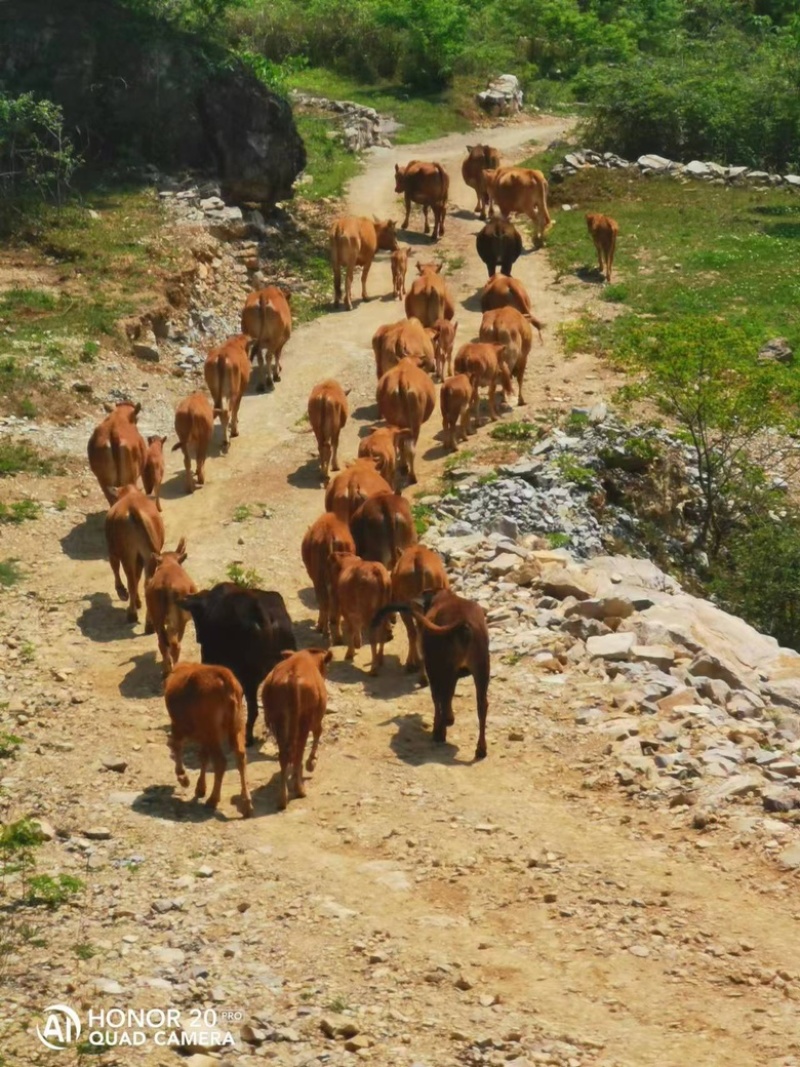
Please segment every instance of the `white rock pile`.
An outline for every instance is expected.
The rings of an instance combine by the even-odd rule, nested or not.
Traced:
[[[566,154],[562,162],[551,169],[552,180],[559,181],[589,167],[632,170],[643,175],[665,175],[673,177],[700,180],[720,185],[730,185],[739,184],[766,188],[779,186],[800,189],[800,175],[790,174],[782,175],[742,166],[727,166],[716,163],[693,160],[685,164],[654,154],[641,155],[636,161],[629,161],[612,152],[598,152],[587,149],[576,149]]]
[[[606,741],[607,765],[618,785],[634,795],[673,807],[686,806],[698,828],[723,815],[734,802],[761,810],[754,818],[800,810],[800,656],[710,602],[691,595],[650,561],[624,556],[599,556],[580,562],[563,549],[545,549],[536,537],[511,538],[501,533],[450,536],[429,529],[425,538],[447,561],[457,592],[481,602],[488,614],[494,662],[516,663],[527,657],[532,666],[558,676],[563,693],[578,692],[586,677],[600,680],[602,699],[573,713],[575,729],[600,734]],[[800,867],[799,850],[781,856],[782,865]],[[770,818],[767,832],[774,837],[776,819]],[[782,840],[791,827],[780,823]]]
[[[386,147],[390,147],[389,134],[399,127],[393,120],[382,116],[373,108],[348,101],[333,100],[292,90],[290,97],[294,106],[301,109],[330,111],[335,113],[339,119],[340,131],[333,136],[339,136],[346,150],[354,153],[376,145]]]
[[[476,99],[482,109],[492,115],[498,116],[515,114],[522,110],[523,104],[523,93],[518,79],[515,75],[504,74],[490,81],[486,89],[476,94]]]

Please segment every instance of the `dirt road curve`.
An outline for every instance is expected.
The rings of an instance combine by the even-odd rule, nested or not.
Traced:
[[[703,838],[665,814],[646,812],[586,776],[598,744],[577,732],[573,712],[605,698],[597,678],[574,687],[524,664],[497,667],[490,693],[487,760],[472,764],[477,727],[471,686],[461,682],[448,746],[432,747],[430,697],[397,667],[403,641],[392,645],[382,678],[367,677],[368,648],[347,666],[339,649],[331,671],[331,708],[308,798],[276,815],[274,745],[262,739],[248,766],[257,817],[243,822],[231,801],[237,781],[228,773],[218,816],[195,810],[175,782],[166,746],[154,639],[126,627],[102,548],[101,494],[94,487],[88,521],[59,545],[37,545],[39,594],[66,622],[39,655],[44,669],[72,667],[89,699],[60,709],[40,735],[73,744],[67,752],[43,745],[16,765],[13,817],[37,811],[78,837],[88,825],[112,830],[83,876],[90,887],[81,913],[64,911],[58,941],[31,953],[29,975],[0,1011],[21,1020],[55,1000],[88,1005],[217,1006],[290,1030],[279,1040],[225,1062],[286,1065],[369,1062],[384,1067],[551,1063],[574,1067],[781,1066],[800,1062],[797,1008],[797,903],[777,873],[723,839]],[[272,395],[247,397],[230,455],[209,460],[206,489],[186,499],[174,455],[164,496],[169,547],[188,536],[190,569],[200,584],[219,577],[232,559],[254,567],[285,596],[303,644],[313,644],[313,606],[299,554],[301,535],[323,507],[310,435],[300,422],[311,385],[329,375],[354,388],[342,452],[348,460],[375,411],[371,336],[378,324],[401,317],[385,259],[371,273],[372,303],[322,318],[296,332],[284,357],[285,377]],[[466,260],[451,276],[460,301],[460,340],[477,332],[476,292],[484,273],[474,251],[474,195],[461,184],[459,165],[468,136],[415,147],[376,151],[349,191],[353,212],[399,218],[392,180],[393,163],[436,157],[450,169],[452,205],[440,251]],[[518,269],[549,329],[529,365],[531,406],[546,405],[554,394],[583,403],[602,394],[609,378],[586,358],[565,362],[558,354],[554,326],[576,311],[578,298],[553,282],[544,253],[526,254]],[[564,129],[558,119],[491,131],[506,159],[524,158],[531,137],[544,146]],[[318,1015],[347,1007],[372,1048],[350,1052],[321,1034]],[[16,1034],[2,1050],[12,1063],[56,1062],[29,1035]],[[419,448],[424,485],[441,462],[437,416]],[[108,1054],[107,1063],[178,1064],[173,1053],[151,1049]],[[64,871],[80,853],[53,842],[44,862]],[[266,503],[272,517],[230,522],[237,504]],[[428,247],[416,212],[408,239],[424,254]],[[98,955],[81,963],[71,948],[77,941],[95,944]],[[135,855],[145,857],[135,876],[113,863]],[[122,775],[99,769],[110,756],[128,761]],[[122,995],[95,992],[97,979],[118,981]],[[152,902],[178,898],[183,909],[153,912]],[[214,869],[212,878],[193,877],[203,863]]]

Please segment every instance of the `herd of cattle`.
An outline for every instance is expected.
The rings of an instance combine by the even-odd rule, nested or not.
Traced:
[[[331,646],[347,641],[346,659],[351,661],[365,634],[372,648],[371,674],[377,674],[398,613],[408,633],[407,667],[429,684],[434,707],[433,739],[442,743],[453,720],[452,702],[458,678],[471,674],[476,688],[479,735],[475,758],[485,758],[489,675],[489,637],[483,608],[453,593],[440,556],[418,543],[411,508],[399,489],[402,475],[416,482],[414,455],[422,426],[434,413],[438,378],[444,442],[452,450],[479,422],[479,389],[488,388],[488,418],[497,419],[496,386],[509,396],[516,378],[519,404],[524,404],[523,379],[534,330],[542,331],[524,287],[510,272],[522,249],[522,237],[508,219],[513,211],[529,215],[539,243],[550,226],[546,180],[539,170],[501,166],[496,148],[470,146],[461,173],[477,194],[476,214],[488,219],[475,244],[490,276],[481,296],[483,316],[478,340],[463,344],[455,354],[455,304],[438,263],[417,263],[418,276],[406,292],[405,279],[411,249],[398,247],[395,222],[345,216],[329,231],[336,306],[343,297],[351,309],[354,268],[360,265],[363,300],[370,267],[378,249],[390,252],[395,297],[404,301],[405,319],[379,327],[371,341],[376,362],[378,410],[385,423],[360,441],[357,459],[340,471],[337,444],[349,414],[346,391],[334,380],[323,381],[309,394],[308,415],[318,446],[326,509],[305,533],[300,550],[318,602],[317,629]],[[206,766],[213,766],[214,784],[206,805],[217,807],[225,768],[224,741],[233,749],[241,778],[241,811],[248,816],[254,810],[247,783],[245,746],[253,743],[260,698],[268,727],[276,738],[281,772],[279,808],[286,808],[290,776],[297,796],[304,796],[303,759],[309,732],[314,739],[305,770],[314,769],[326,705],[325,675],[332,648],[297,649],[292,623],[281,594],[222,582],[200,593],[183,566],[187,555],[185,540],[167,552],[160,494],[166,437],[142,437],[136,425],[141,405],[123,401],[95,428],[88,445],[89,464],[110,504],[104,526],[117,595],[128,604],[127,619],[136,623],[141,607],[140,584],[145,576],[146,633],[155,632],[163,664],[165,699],[171,722],[170,747],[179,783],[188,786],[181,750],[188,739],[198,743],[200,770],[195,797],[206,796]],[[239,431],[239,408],[257,358],[261,372],[259,392],[281,381],[281,353],[291,334],[292,320],[287,292],[272,286],[249,295],[242,313],[241,333],[208,353],[203,372],[211,399],[199,391],[181,401],[175,412],[176,445],[183,452],[187,493],[204,484],[206,456],[216,417],[221,422],[223,454]],[[396,171],[396,191],[405,197],[407,227],[412,202],[423,206],[426,234],[432,209],[434,240],[443,233],[450,178],[440,164],[414,161]],[[617,225],[604,215],[586,215],[601,271],[610,280]],[[194,622],[202,663],[179,663],[181,643],[190,616]]]

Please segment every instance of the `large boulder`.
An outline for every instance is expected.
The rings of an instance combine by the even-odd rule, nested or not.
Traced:
[[[0,5],[0,79],[6,92],[32,91],[62,106],[67,132],[91,165],[150,163],[163,170],[193,168],[217,171],[227,197],[270,205],[291,195],[292,183],[305,164],[305,152],[288,102],[265,87],[249,70],[222,50],[149,15],[136,13],[119,0],[75,0],[57,5],[50,0],[5,0]]]
[[[477,101],[484,110],[493,115],[505,115],[514,114],[520,111],[523,105],[523,95],[518,78],[514,75],[507,74],[500,76],[489,83],[487,89],[477,94]]]

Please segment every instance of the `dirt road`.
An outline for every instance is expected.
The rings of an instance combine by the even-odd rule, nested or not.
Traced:
[[[367,676],[368,648],[347,666],[339,649],[330,673],[331,706],[308,798],[276,814],[274,745],[262,739],[248,766],[257,817],[243,822],[232,803],[235,774],[226,775],[220,812],[210,818],[177,789],[166,746],[155,640],[127,628],[104,555],[100,493],[93,487],[87,519],[56,545],[30,543],[37,597],[5,600],[2,625],[9,634],[22,607],[39,622],[35,664],[47,691],[57,682],[79,699],[31,709],[22,728],[33,739],[6,779],[9,818],[41,814],[69,836],[45,846],[42,867],[79,872],[88,885],[79,909],[62,908],[44,947],[26,947],[27,973],[0,1007],[0,1017],[26,1023],[53,1000],[83,1006],[212,1007],[260,1017],[278,1036],[225,1062],[299,1064],[371,1062],[386,1067],[508,1063],[650,1067],[791,1065],[799,1062],[797,907],[790,885],[731,840],[701,837],[670,815],[640,810],[602,783],[602,752],[574,727],[574,711],[609,699],[596,676],[565,678],[497,662],[490,695],[487,760],[472,764],[477,728],[473,690],[461,682],[448,746],[432,746],[430,696],[397,666],[404,643],[394,642],[382,678]],[[371,273],[372,303],[323,317],[296,332],[284,356],[284,379],[272,395],[247,397],[230,455],[209,460],[206,489],[187,499],[175,461],[164,494],[168,544],[188,536],[190,570],[200,585],[223,576],[226,564],[237,559],[285,596],[302,644],[312,644],[314,610],[299,553],[301,535],[323,507],[311,436],[301,421],[311,385],[331,375],[354,390],[341,454],[348,460],[375,413],[371,335],[379,324],[401,317],[385,259]],[[447,255],[459,301],[460,341],[478,332],[477,290],[485,273],[474,252],[474,195],[461,184],[459,165],[467,138],[459,136],[418,147],[376,151],[349,191],[353,211],[398,218],[392,165],[414,158],[437,158],[450,170],[452,207],[438,252]],[[555,283],[544,252],[522,258],[518,272],[549,329],[529,364],[531,408],[548,407],[555,395],[579,404],[600,398],[613,382],[589,357],[563,361],[555,339],[555,325],[576,312],[585,298]],[[524,158],[531,137],[543,146],[563,131],[563,122],[544,120],[491,132],[506,159]],[[320,1031],[320,1015],[345,1014],[360,1032],[364,1048],[347,1051]],[[1,1052],[13,1064],[55,1062],[29,1033],[14,1032]],[[177,1064],[174,1053],[150,1049],[109,1051],[100,1063]],[[434,418],[420,444],[424,485],[430,484],[443,459]],[[270,516],[231,521],[238,505],[264,503]],[[429,249],[416,211],[407,238],[421,254]],[[83,832],[98,825],[111,831],[109,841],[87,843]],[[73,946],[89,943],[96,953],[80,961]],[[120,757],[128,764],[121,774],[101,766]],[[187,636],[185,658],[197,655]]]

